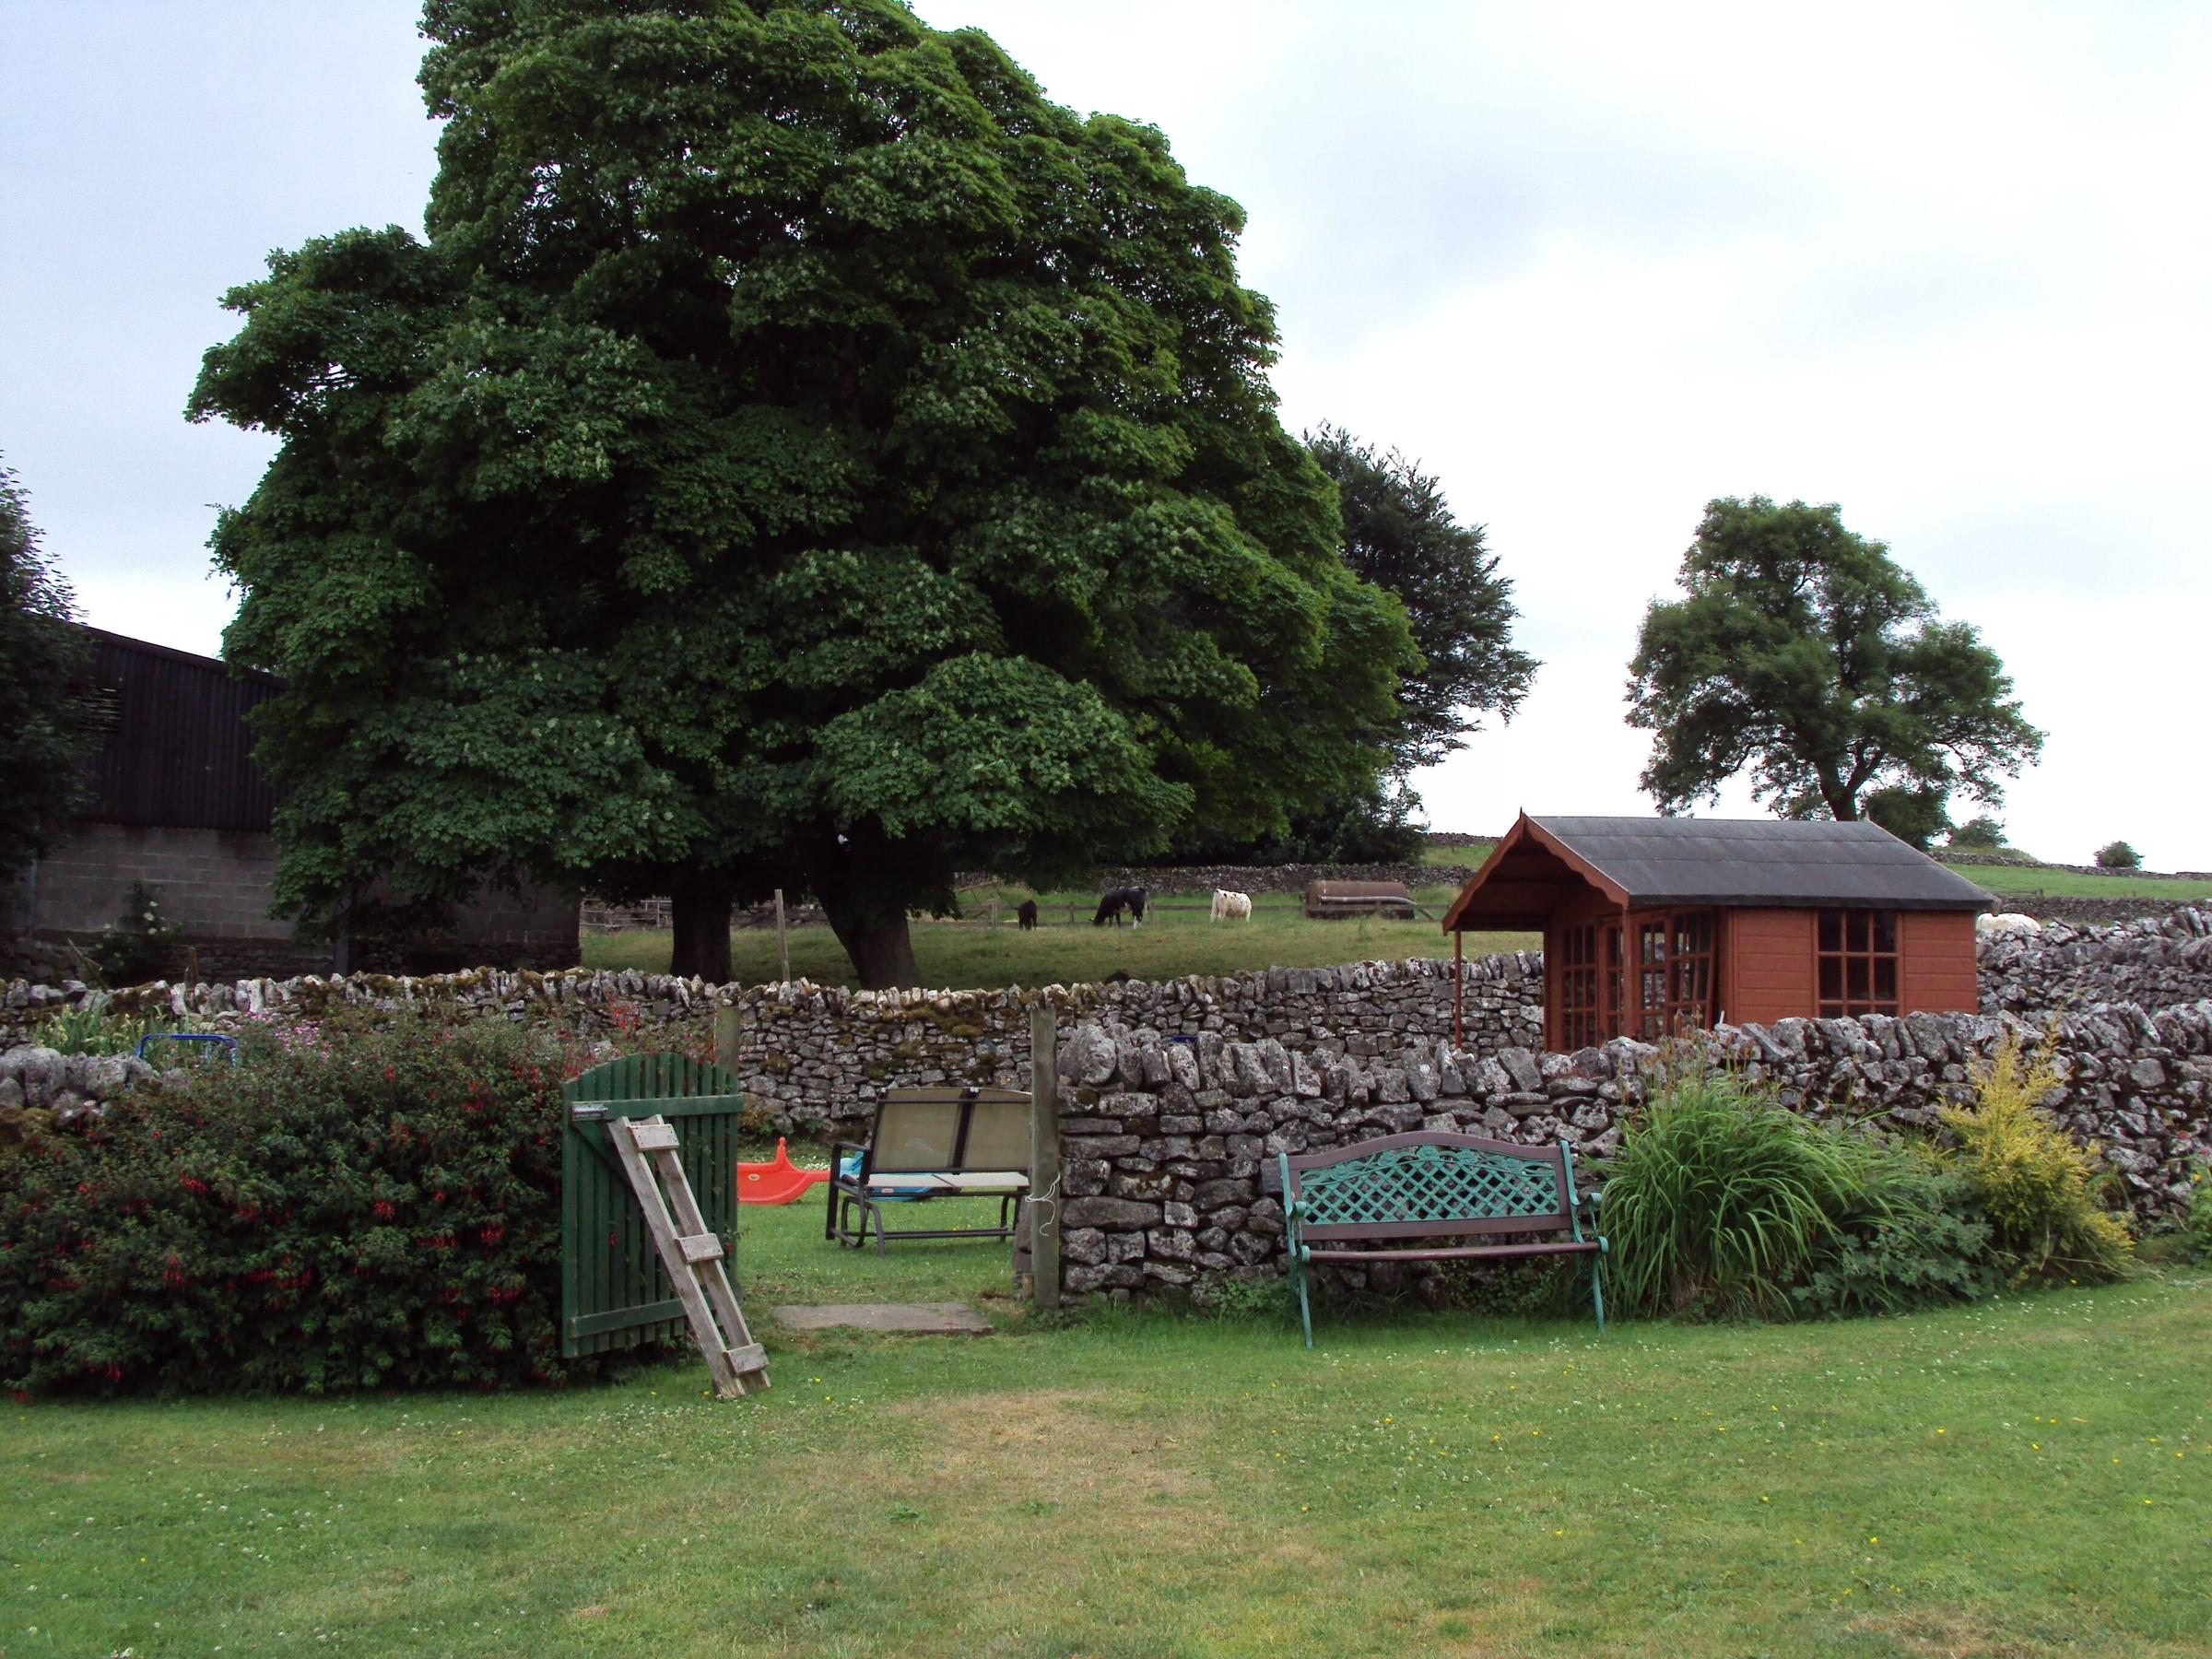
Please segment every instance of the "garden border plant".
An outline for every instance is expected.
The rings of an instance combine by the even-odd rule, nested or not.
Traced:
[[[246,1030],[242,1065],[185,1071],[126,1097],[79,1133],[41,1135],[0,1165],[0,1379],[16,1390],[297,1391],[556,1382],[598,1367],[559,1356],[560,1053],[548,1040],[492,1021],[449,1030],[428,1019],[364,1026],[327,1015],[319,1030]]]
[[[2047,1046],[2030,1053],[2009,1035],[1974,1073],[1972,1103],[1946,1107],[1941,1119],[1953,1143],[1890,1141],[1865,1125],[1814,1123],[1732,1071],[1666,1058],[1657,1097],[1626,1128],[1618,1152],[1602,1166],[1602,1221],[1614,1247],[1604,1261],[1608,1295],[1624,1313],[1774,1318],[1900,1312],[1941,1302],[1975,1300],[2011,1283],[2108,1281],[2125,1272],[2134,1252],[2127,1222],[2100,1205],[2095,1159],[2036,1108],[2059,1084]]]

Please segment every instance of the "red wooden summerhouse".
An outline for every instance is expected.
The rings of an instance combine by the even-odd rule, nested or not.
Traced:
[[[1787,1018],[1975,1010],[1978,1001],[1974,915],[1995,902],[1987,892],[1871,823],[1610,818],[1532,818],[1524,814],[1447,910],[1441,925],[1453,935],[1456,960],[1466,929],[1543,932],[1547,1047],[1564,1052],[1627,1034],[1649,1041],[1693,1028]],[[1462,1035],[1455,989],[1454,1038]]]

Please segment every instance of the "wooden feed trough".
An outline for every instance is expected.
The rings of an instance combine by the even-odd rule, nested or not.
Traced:
[[[1418,911],[1405,884],[1396,882],[1331,880],[1309,881],[1304,891],[1303,913],[1309,919],[1365,914],[1383,914],[1408,919],[1414,918]]]

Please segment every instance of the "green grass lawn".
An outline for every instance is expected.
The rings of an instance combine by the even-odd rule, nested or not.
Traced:
[[[1108,1312],[1053,1324],[995,1303],[1003,1327],[987,1338],[791,1335],[763,1316],[778,1298],[937,1300],[1006,1283],[1002,1245],[908,1245],[882,1260],[825,1245],[813,1206],[747,1212],[738,1270],[771,1350],[772,1390],[738,1403],[707,1398],[701,1363],[667,1364],[608,1383],[543,1394],[12,1406],[0,1471],[0,1653],[500,1653],[1151,1654],[1380,1653],[2212,1654],[2211,1282],[2205,1275],[2026,1297],[1903,1320],[1771,1327],[1644,1326],[1331,1313],[1309,1354],[1288,1317],[1224,1321]]]
[[[1418,861],[1427,866],[1464,866],[1469,869],[1478,868],[1496,846],[1494,840],[1462,845],[1425,844]]]
[[[2212,894],[2212,882],[2197,882],[2126,874],[2102,875],[2038,865],[1962,865],[1951,866],[1961,876],[1996,895],[2039,892],[2054,896],[2109,898],[2152,898],[2184,900]]]
[[[1122,970],[1136,979],[1158,980],[1191,973],[1224,974],[1273,966],[1327,966],[1365,959],[1451,955],[1451,942],[1434,919],[1396,920],[1379,916],[1308,922],[1294,896],[1261,895],[1248,922],[1211,923],[1205,895],[1165,896],[1166,904],[1191,908],[1154,908],[1143,928],[1091,925],[1096,893],[1050,894],[1041,897],[1043,924],[1027,934],[1017,927],[1013,910],[1027,891],[1010,887],[1002,892],[999,926],[987,925],[988,896],[971,894],[963,900],[968,919],[957,922],[914,920],[912,932],[922,982],[934,989],[1094,982]],[[672,949],[669,933],[585,934],[582,956],[587,966],[666,971]],[[828,928],[818,924],[790,930],[791,972],[820,983],[856,984],[850,962]],[[733,971],[742,982],[773,982],[779,973],[774,931],[740,928],[732,935]],[[1469,955],[1541,947],[1538,935],[1468,934],[1465,947]],[[1451,888],[1419,888],[1416,895],[1436,919],[1454,893]]]

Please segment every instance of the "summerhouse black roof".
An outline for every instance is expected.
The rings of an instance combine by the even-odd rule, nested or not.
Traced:
[[[1520,890],[1522,904],[1529,901],[1530,859],[1548,854],[1621,902],[1635,905],[1809,906],[1980,912],[1995,902],[1985,890],[1870,822],[1594,817],[1530,817],[1524,815],[1446,914],[1447,928],[1467,909],[1492,909],[1476,897],[1486,887]]]

